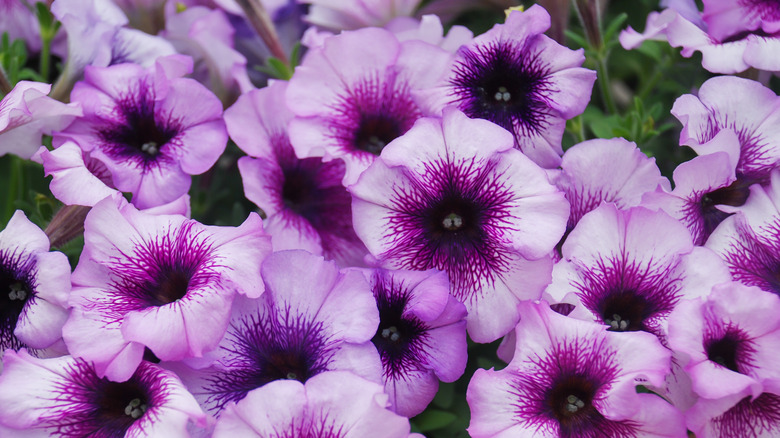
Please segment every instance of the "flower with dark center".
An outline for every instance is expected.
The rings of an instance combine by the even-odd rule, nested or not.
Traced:
[[[746,186],[757,182],[768,183],[771,171],[780,163],[780,138],[774,133],[780,114],[778,103],[780,99],[772,90],[757,82],[733,76],[720,76],[708,80],[702,84],[697,96],[684,95],[676,100],[671,113],[684,125],[680,138],[680,144],[688,145],[701,155],[727,150],[731,158],[734,153],[720,140],[715,139],[721,131],[729,130],[733,132],[739,145],[735,173],[736,179]]]
[[[386,408],[387,395],[383,393],[382,386],[345,371],[329,371],[315,376],[303,383],[295,380],[278,380],[252,391],[242,400],[235,404],[229,404],[219,417],[213,436],[217,438],[226,438],[238,436],[252,436],[282,438],[365,438],[409,438],[410,427],[408,419]]]
[[[776,383],[780,378],[776,364],[780,357],[776,346],[780,344],[780,324],[776,318],[780,308],[780,299],[777,295],[735,282],[728,282],[714,287],[710,295],[704,299],[688,301],[680,304],[669,317],[669,346],[677,352],[690,379],[695,403],[686,412],[688,427],[698,436],[745,437],[774,436],[780,431],[780,416],[777,411],[780,401]]]
[[[121,197],[105,199],[92,208],[85,222],[85,253],[91,255],[82,259],[73,274],[74,289],[69,300],[73,310],[62,334],[72,355],[93,361],[98,374],[116,380],[126,380],[139,364],[146,348],[161,360],[168,361],[201,356],[206,352],[216,348],[227,327],[231,304],[236,293],[257,297],[262,293],[263,287],[257,268],[270,250],[270,238],[263,232],[260,218],[253,213],[240,227],[208,227],[181,216],[151,216],[138,211]]]
[[[583,51],[573,51],[559,45],[543,34],[550,26],[550,15],[541,7],[533,6],[526,11],[511,13],[504,24],[500,24],[459,49],[454,68],[449,79],[450,101],[470,117],[487,119],[512,132],[517,147],[542,167],[553,168],[559,165],[562,153],[561,142],[566,120],[582,113],[590,98],[591,89],[596,77],[595,72],[580,67],[584,60]]]
[[[390,271],[382,269],[363,270],[369,279],[379,312],[379,326],[372,339],[382,359],[385,390],[390,397],[391,409],[400,415],[411,417],[422,412],[437,392],[439,380],[450,382],[457,380],[464,372],[466,364],[466,346],[465,307],[450,295],[447,274],[436,271]]]
[[[234,306],[236,311],[217,350],[212,353],[214,363],[201,371],[184,366],[177,368],[177,372],[199,400],[210,412],[217,415],[232,402],[239,402],[253,390],[280,379],[304,382],[316,375],[333,370],[348,370],[376,381],[380,380],[381,364],[377,351],[369,341],[376,331],[378,319],[376,306],[367,282],[359,272],[340,272],[335,263],[301,250],[275,252],[263,263],[261,271],[266,290],[259,299],[238,298]]]
[[[777,203],[780,198],[780,172],[774,171],[771,175],[771,183],[767,187],[757,184],[750,187],[750,195],[744,205],[739,208],[737,213],[725,219],[709,238],[706,245],[720,255],[728,267],[734,280],[750,286],[756,286],[766,291],[780,295],[780,243],[777,239],[780,235],[780,212]]]
[[[614,334],[591,322],[575,320],[553,312],[546,303],[522,302],[520,306],[521,318],[516,330],[517,344],[512,362],[502,371],[478,369],[468,386],[467,397],[472,415],[468,431],[473,438],[500,436],[553,436],[569,438],[611,438],[644,436],[649,433],[659,436],[683,436],[686,428],[679,410],[653,394],[638,394],[634,387],[640,382],[649,385],[660,385],[669,371],[671,352],[663,347],[655,337],[645,333]]]
[[[121,437],[138,435],[155,436],[188,437],[187,424],[192,421],[202,428],[206,425],[206,416],[173,373],[147,362],[141,362],[134,374],[125,382],[114,382],[98,376],[94,368],[85,361],[67,356],[50,359],[36,359],[22,350],[18,353],[5,352],[3,373],[0,377],[0,423],[9,433],[38,433],[56,437]]]
[[[60,340],[62,327],[67,317],[67,296],[70,290],[70,266],[64,254],[57,252],[49,252],[49,240],[44,232],[28,220],[22,211],[16,211],[4,230],[0,231],[0,355],[5,350],[17,350],[22,347],[32,348],[33,355]]]
[[[295,116],[290,125],[290,140],[299,157],[331,157],[343,159],[346,165],[345,185],[352,184],[388,144],[408,131],[420,116],[433,115],[440,111],[446,92],[443,86],[451,61],[451,54],[433,45],[417,40],[400,42],[397,37],[385,29],[369,28],[328,37],[321,46],[311,50],[290,80],[287,92],[287,105]]]
[[[731,279],[728,271],[722,261],[709,249],[693,246],[690,233],[682,224],[661,211],[652,211],[638,206],[620,211],[612,204],[604,204],[583,216],[562,247],[563,260],[553,270],[553,281],[547,290],[556,300],[578,305],[569,316],[597,320],[613,331],[644,331],[652,333],[664,340],[667,317],[682,298],[692,298],[708,294],[713,285]]]
[[[385,149],[382,155],[350,189],[353,195],[353,222],[357,233],[371,252],[385,267],[397,269],[426,270],[434,268],[448,273],[451,294],[466,305],[468,332],[477,342],[490,342],[502,336],[517,322],[516,303],[522,299],[536,299],[547,281],[551,265],[550,252],[563,233],[568,207],[563,195],[549,183],[543,170],[514,148],[511,134],[490,122],[468,118],[455,108],[448,108],[441,119],[423,118],[410,131]]]
[[[68,140],[74,140],[91,158],[101,161],[110,172],[113,184],[118,190],[133,193],[133,203],[142,209],[169,203],[188,192],[192,175],[200,174],[211,168],[226,146],[227,135],[222,117],[222,105],[218,98],[202,85],[191,79],[180,77],[192,70],[192,62],[190,58],[179,55],[158,58],[153,68],[145,69],[135,64],[120,64],[105,68],[87,67],[85,81],[77,83],[71,95],[71,101],[83,103],[84,116],[56,135],[53,143],[58,147]]]
[[[246,197],[260,207],[267,216],[263,226],[272,237],[274,250],[303,249],[336,261],[343,266],[361,266],[367,251],[352,228],[351,197],[341,183],[345,173],[345,163],[339,159],[323,162],[320,157],[298,159],[289,141],[286,128],[293,115],[283,104],[287,83],[278,81],[265,88],[251,91],[240,98],[224,115],[231,138],[251,157],[241,157],[238,162]]]
[[[703,2],[704,8],[701,18],[708,24],[707,31],[711,36],[721,42],[734,41],[744,38],[748,34],[771,35],[780,31],[780,3],[776,0],[707,0]]]

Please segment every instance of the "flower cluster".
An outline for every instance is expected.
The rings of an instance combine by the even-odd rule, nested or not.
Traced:
[[[468,21],[467,2],[403,0],[265,0],[261,1],[57,0],[47,3],[0,0],[0,181],[9,181],[8,202],[0,198],[0,420],[0,436],[256,437],[401,438],[468,434],[475,437],[770,437],[780,435],[780,99],[772,72],[780,71],[780,6],[769,0],[704,0],[701,12],[693,0],[663,0],[664,10],[650,12],[643,35],[630,28],[616,36],[625,16],[603,27],[606,12],[587,0],[573,2],[583,29],[568,32],[578,49],[560,44],[568,23],[568,4],[509,8],[482,27]],[[631,81],[609,79],[609,55],[621,46],[681,61],[668,45],[644,46],[646,40],[664,39],[688,57],[700,50],[705,70],[746,76],[719,76],[674,89],[673,101],[646,106],[660,73],[630,102]]]

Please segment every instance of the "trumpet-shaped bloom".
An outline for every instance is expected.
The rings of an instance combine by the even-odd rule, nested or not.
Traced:
[[[70,289],[70,266],[64,254],[57,252],[49,252],[49,240],[44,232],[28,220],[22,211],[16,211],[4,230],[0,231],[0,356],[5,349],[17,350],[22,347],[32,348],[33,354],[37,354],[36,350],[49,347],[62,338],[62,327],[67,317],[67,296]]]
[[[247,93],[225,112],[225,120],[232,139],[251,157],[242,157],[238,162],[246,196],[263,210],[267,217],[264,227],[272,237],[274,250],[303,249],[336,261],[343,266],[361,265],[367,251],[352,228],[351,197],[341,183],[346,171],[342,160],[324,162],[319,158],[297,158],[289,140],[286,127],[293,115],[284,105],[285,82],[277,81],[264,88]]]
[[[683,225],[662,211],[651,211],[641,207],[619,210],[613,204],[604,204],[584,216],[562,247],[563,259],[553,270],[553,281],[547,290],[555,299],[577,305],[569,316],[594,320],[604,324],[614,331],[646,331],[665,338],[667,317],[682,298],[707,295],[714,284],[730,280],[728,270],[716,254],[705,248],[693,246],[691,235]]]
[[[160,360],[180,360],[187,357],[200,357],[206,352],[216,348],[227,327],[231,304],[236,293],[257,297],[264,291],[258,267],[270,250],[270,239],[263,232],[260,218],[254,213],[239,227],[210,227],[177,215],[152,216],[139,211],[120,199],[107,198],[94,206],[85,221],[85,244],[80,261],[73,274],[74,287],[68,303],[74,308],[62,332],[72,355],[94,362],[97,375],[120,381],[128,379],[137,368],[147,348]]]
[[[196,370],[183,366],[176,368],[184,381],[201,403],[212,413],[218,414],[231,402],[240,402],[251,391],[277,380],[291,379],[304,382],[321,373],[333,370],[347,370],[379,383],[381,372],[381,364],[376,348],[369,342],[377,331],[378,313],[368,283],[359,272],[341,272],[335,264],[301,250],[275,252],[261,265],[266,291],[259,299],[238,299],[226,333],[215,351],[207,358],[214,362],[209,367]]]
[[[560,157],[563,153],[561,143],[566,121],[583,112],[590,99],[592,86],[596,78],[595,72],[580,67],[585,60],[582,49],[574,52],[542,34],[550,27],[550,16],[541,6],[535,5],[524,12],[512,12],[505,23],[496,26],[459,49],[454,70],[449,79],[449,92],[452,102],[470,117],[490,120],[514,134],[516,146],[540,166],[553,169],[560,164]]]
[[[449,107],[442,119],[422,118],[407,134],[395,141],[350,189],[353,195],[353,221],[356,231],[373,255],[386,267],[416,270],[438,269],[448,273],[452,295],[465,304],[469,312],[467,322],[469,334],[478,342],[493,341],[508,332],[517,322],[516,303],[523,299],[537,299],[548,282],[551,263],[550,252],[563,234],[569,206],[561,193],[548,182],[545,172],[513,147],[514,141],[510,133],[488,121],[468,118],[458,110]]]
[[[472,414],[468,431],[473,438],[493,437],[552,436],[570,438],[621,437],[680,437],[686,435],[682,414],[656,394],[638,394],[635,388],[638,384],[659,385],[669,372],[671,352],[663,347],[654,337],[645,333],[609,333],[604,327],[590,322],[574,320],[553,312],[546,303],[525,302],[520,304],[521,318],[516,330],[517,346],[512,362],[502,371],[478,369],[468,386],[467,397]]]
[[[145,69],[135,64],[121,64],[105,68],[87,68],[84,82],[77,83],[71,95],[71,101],[82,103],[85,115],[54,137],[55,147],[71,139],[93,158],[102,162],[110,173],[114,186],[120,191],[133,193],[133,204],[146,208],[171,202],[188,192],[191,182],[191,175],[203,173],[213,165],[226,146],[227,134],[222,117],[222,105],[213,93],[194,80],[181,77],[192,69],[190,58],[177,55],[158,59],[152,68]]]
[[[8,436],[110,437],[141,436],[189,437],[187,430],[188,423],[192,422],[205,427],[207,417],[174,374],[148,362],[143,362],[126,382],[115,382],[100,377],[88,362],[68,356],[49,359],[36,359],[22,350],[18,353],[7,352],[4,358],[5,368],[0,378],[0,425],[7,427]]]
[[[390,397],[391,409],[403,416],[412,417],[422,412],[437,393],[439,380],[450,382],[457,380],[464,372],[466,364],[466,346],[465,307],[451,296],[446,274],[438,271],[390,271],[381,269],[363,271],[369,279],[379,312],[379,326],[372,340],[379,352],[382,360],[385,391]]]
[[[214,438],[245,437],[280,437],[361,438],[365,437],[388,438],[408,438],[410,429],[409,420],[386,409],[388,396],[383,393],[381,385],[366,380],[347,372],[332,371],[320,374],[303,383],[293,380],[280,380],[250,392],[246,398],[237,403],[228,405],[219,420],[214,433]]]
[[[369,28],[326,38],[322,46],[310,51],[291,79],[287,91],[287,105],[296,116],[290,123],[290,140],[299,157],[323,156],[344,159],[346,166],[345,185],[353,184],[387,144],[407,132],[419,117],[438,113],[446,97],[442,87],[451,62],[451,54],[433,45],[417,40],[400,42],[391,32],[378,28]]]
[[[780,322],[777,317],[780,307],[780,298],[774,294],[732,282],[715,287],[707,298],[682,302],[669,317],[669,346],[681,354],[685,370],[691,377],[693,392],[700,398],[686,413],[688,427],[699,437],[751,437],[775,436],[780,430],[780,418],[778,414],[780,373],[776,365],[780,357]]]

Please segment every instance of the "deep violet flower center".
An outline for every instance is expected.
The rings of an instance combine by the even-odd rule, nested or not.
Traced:
[[[653,305],[644,297],[634,291],[628,290],[620,290],[609,294],[604,298],[600,304],[599,314],[603,322],[610,326],[609,330],[614,331],[638,331],[644,329],[644,323],[646,319],[655,313]]]
[[[708,345],[706,349],[708,359],[733,371],[738,372],[737,361],[737,352],[739,340],[727,335],[721,339],[715,340]]]
[[[593,399],[597,389],[593,382],[583,376],[574,374],[560,378],[547,394],[545,400],[549,408],[551,413],[558,421],[564,430],[571,430],[577,428],[578,423],[586,421],[589,416],[598,413],[592,403]]]
[[[402,120],[397,120],[382,114],[363,114],[359,123],[359,126],[355,135],[355,144],[358,149],[371,153],[375,155],[379,155],[384,146],[396,138],[402,135],[406,130],[401,125]]]
[[[705,236],[710,236],[716,227],[726,218],[732,214],[718,210],[717,205],[742,206],[746,201],[749,194],[749,184],[742,179],[738,179],[730,185],[705,194],[699,199],[699,208],[704,221],[704,228]]]
[[[22,258],[21,254],[15,254],[4,250],[0,254],[0,351],[8,348],[19,349],[22,345],[13,334],[19,317],[22,312],[27,301],[32,298],[35,285],[34,280],[35,276],[33,259],[29,256]]]
[[[107,153],[123,157],[134,156],[149,160],[154,160],[179,132],[180,128],[178,123],[156,112],[152,90],[143,83],[140,83],[138,92],[129,94],[119,101],[117,109],[121,122],[114,122],[99,131],[99,136],[106,143]]]
[[[714,328],[709,328],[705,331],[704,344],[704,349],[709,360],[718,364],[732,371],[743,374],[747,374],[751,367],[752,358],[754,351],[752,344],[747,335],[739,328],[730,324],[725,326],[714,325]]]
[[[96,425],[102,425],[101,436],[114,437],[122,437],[136,420],[140,419],[150,407],[150,398],[148,393],[135,378],[125,382],[113,382],[102,378],[97,385],[91,405],[96,408],[92,415],[92,419]]]
[[[314,180],[314,175],[309,171],[309,166],[294,166],[283,169],[284,177],[284,181],[282,185],[281,195],[283,204],[292,211],[306,218],[315,214],[317,203],[321,200],[318,192],[316,188],[317,184]],[[317,161],[319,159],[313,158],[308,158],[303,160]]]
[[[432,206],[428,215],[429,221],[426,228],[430,237],[434,239],[440,239],[446,241],[456,238],[460,239],[464,238],[479,240],[480,232],[480,212],[478,207],[468,200],[461,197],[455,194],[447,194],[437,203]]]
[[[547,113],[547,106],[544,94],[549,89],[548,78],[548,69],[541,60],[539,54],[525,52],[510,42],[503,41],[468,49],[462,49],[462,59],[456,63],[454,78],[450,81],[453,88],[454,99],[462,111],[471,117],[487,119],[511,131],[516,124],[525,132],[539,132],[544,126]]]
[[[186,295],[188,288],[190,279],[193,273],[193,269],[187,269],[184,267],[178,266],[162,270],[156,286],[150,285],[148,292],[148,296],[150,304],[156,306],[162,306],[176,301],[182,298]]]

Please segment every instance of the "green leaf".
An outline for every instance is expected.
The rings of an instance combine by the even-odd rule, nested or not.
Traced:
[[[622,28],[628,17],[627,13],[621,13],[613,19],[611,23],[607,27],[604,33],[604,41],[612,41],[619,30]]]
[[[428,409],[414,418],[414,422],[420,432],[425,432],[440,429],[445,427],[454,422],[458,418],[455,414],[445,411]]]

